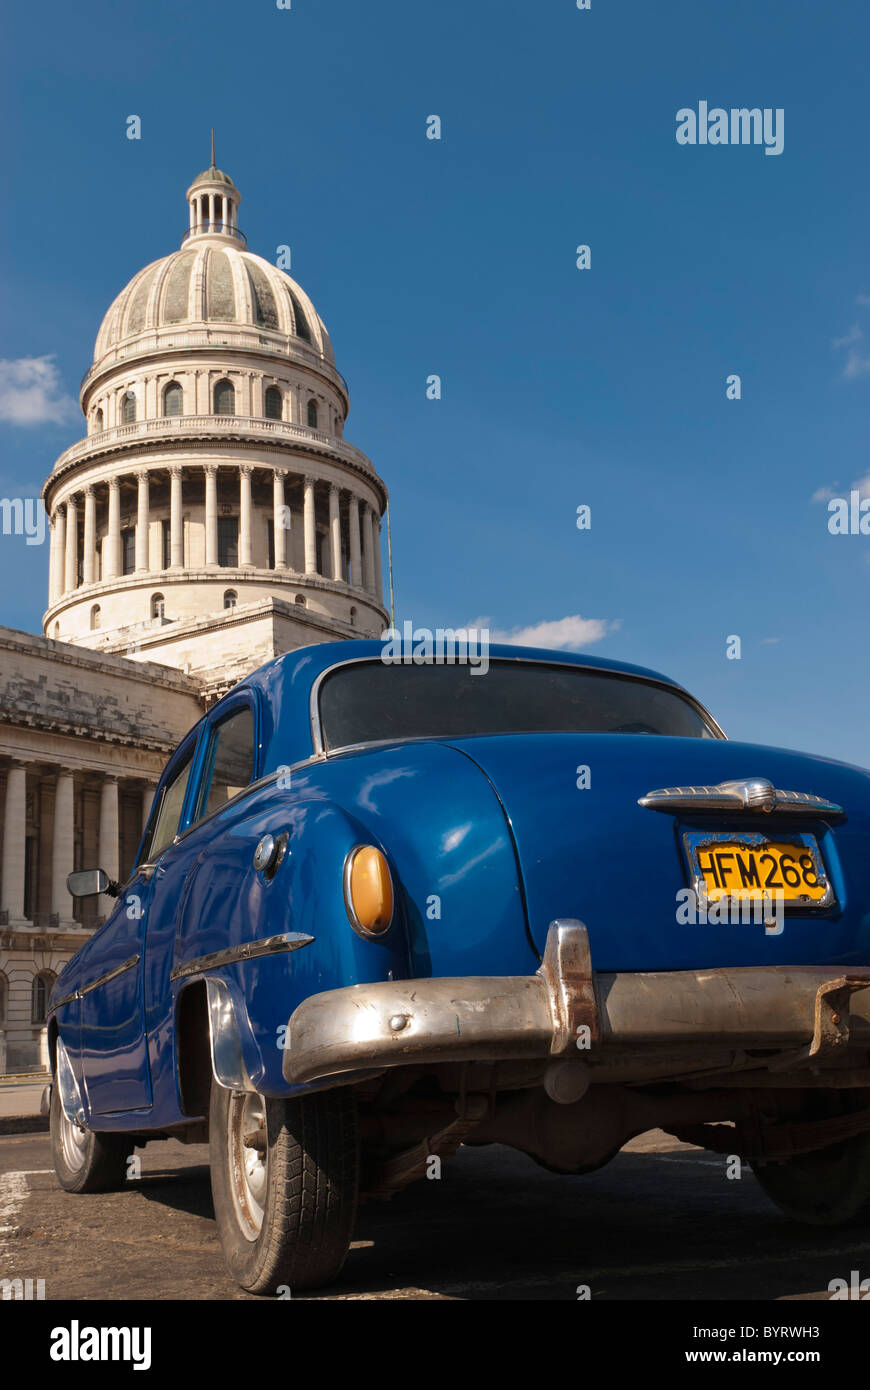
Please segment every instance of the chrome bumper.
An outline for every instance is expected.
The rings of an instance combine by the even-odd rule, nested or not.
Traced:
[[[802,967],[765,967],[641,973],[592,972],[587,932],[580,921],[556,921],[550,925],[542,966],[534,976],[431,978],[358,985],[310,996],[291,1015],[282,1071],[286,1082],[302,1084],[407,1065],[576,1057],[592,1064],[611,1045],[721,1046],[792,1053],[791,1061],[822,1065],[852,1045],[870,1047],[870,968]]]

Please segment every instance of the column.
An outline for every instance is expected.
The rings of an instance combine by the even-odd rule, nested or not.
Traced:
[[[190,230],[193,231],[195,226],[195,200],[191,200],[189,204],[190,224]]]
[[[107,874],[111,880],[117,880],[119,875],[119,823],[118,800],[118,778],[106,775],[101,785],[99,821],[98,857],[99,865]],[[103,894],[101,898],[102,911],[108,911],[114,900]]]
[[[243,567],[250,567],[252,563],[251,477],[251,465],[240,465],[240,512],[239,535],[239,564]]]
[[[217,490],[217,465],[209,464],[204,467],[205,477],[205,560],[206,566],[217,566],[218,560]]]
[[[90,486],[85,489],[83,555],[83,581],[85,585],[94,584],[96,577],[96,517],[94,488]]]
[[[351,579],[353,587],[362,588],[363,584],[361,565],[361,545],[359,507],[359,499],[351,493],[349,514],[350,534],[351,569]]]
[[[215,221],[215,194],[211,192],[208,196],[208,208],[209,230],[213,230]]]
[[[306,574],[317,573],[316,554],[314,479],[307,475],[304,480],[304,565]]]
[[[183,552],[182,481],[182,471],[180,465],[170,469],[170,567],[175,568],[183,568],[184,557]]]
[[[56,515],[50,518],[50,545],[49,568],[49,607],[57,601],[58,577],[58,540],[57,519]]]
[[[68,593],[78,585],[78,508],[70,497],[67,503],[67,550],[64,561],[64,591]]]
[[[135,558],[137,571],[147,571],[149,567],[149,475],[147,471],[143,470],[137,473],[138,487],[138,494],[137,517],[135,539]]]
[[[61,600],[65,591],[65,561],[66,527],[65,509],[62,505],[57,508],[55,515],[56,541],[55,586],[55,601]]]
[[[379,604],[383,602],[382,558],[381,549],[381,522],[374,512],[372,518],[374,550],[375,586],[375,596]]]
[[[331,561],[332,579],[340,582],[342,578],[341,557],[341,537],[339,499],[339,489],[337,485],[330,485],[329,502]]]
[[[72,772],[68,769],[61,769],[57,776],[55,787],[55,804],[51,856],[51,912],[57,914],[61,923],[73,921],[73,901],[67,889],[66,878],[74,867],[74,782]]]
[[[286,471],[275,469],[273,477],[273,524],[274,546],[274,564],[276,570],[286,568],[286,541],[285,518],[284,483]]]
[[[121,568],[120,490],[120,482],[118,478],[113,478],[109,480],[108,521],[108,535],[106,573],[106,578],[116,578],[120,574]]]
[[[373,552],[374,548],[372,519],[373,515],[371,508],[367,503],[363,503],[362,518],[363,548],[363,568],[365,588],[372,593],[374,589],[374,557]]]
[[[26,920],[24,916],[26,797],[26,771],[23,762],[14,761],[7,767],[7,780],[3,837],[0,891],[0,909],[7,912],[9,925],[21,924]]]

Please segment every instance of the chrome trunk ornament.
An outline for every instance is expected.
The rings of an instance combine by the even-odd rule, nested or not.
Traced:
[[[681,811],[783,812],[807,815],[842,816],[846,813],[841,806],[817,795],[775,788],[771,782],[763,778],[749,778],[722,782],[721,784],[665,788],[651,791],[638,800],[638,804],[647,808],[672,812]]]

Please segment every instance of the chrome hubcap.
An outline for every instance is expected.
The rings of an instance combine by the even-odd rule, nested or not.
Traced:
[[[228,1136],[230,1182],[233,1201],[240,1227],[246,1239],[255,1242],[263,1226],[268,1174],[268,1154],[266,1146],[266,1109],[264,1097],[255,1092],[234,1092],[230,1098]]]
[[[68,1119],[65,1113],[61,1109],[60,1130],[61,1145],[64,1161],[71,1171],[76,1172],[82,1167],[85,1161],[88,1141],[88,1133],[83,1124]]]

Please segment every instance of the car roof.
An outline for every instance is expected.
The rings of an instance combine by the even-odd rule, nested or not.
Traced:
[[[212,723],[247,690],[255,692],[259,709],[259,739],[261,750],[261,775],[280,765],[293,765],[312,756],[312,734],[310,718],[312,688],[319,677],[332,668],[362,660],[381,660],[385,643],[377,639],[357,639],[313,644],[274,658],[250,674],[216,703],[203,719]],[[500,643],[488,646],[489,662],[497,660],[542,662],[615,673],[619,675],[655,681],[687,694],[678,683],[654,670],[606,658],[581,653]]]
[[[280,671],[283,680],[295,680],[304,675],[310,685],[323,672],[335,665],[362,659],[380,659],[385,645],[380,639],[356,639],[314,644],[300,648],[272,660],[256,670],[244,680],[243,684],[272,685],[276,671]],[[577,652],[493,642],[488,648],[489,659],[520,660],[556,663],[607,671],[654,680],[682,690],[681,686],[671,678],[655,670],[624,662]]]

